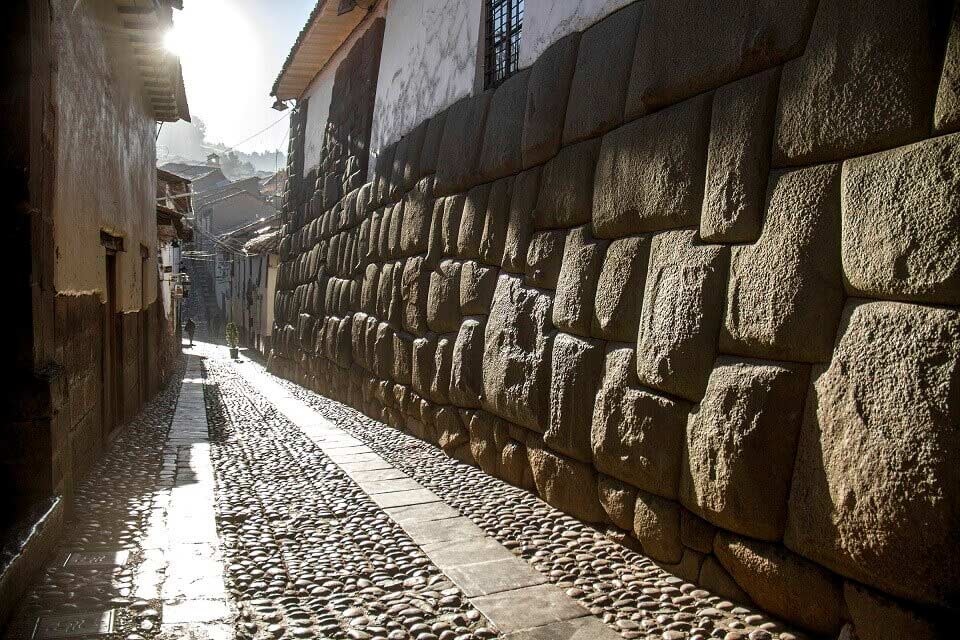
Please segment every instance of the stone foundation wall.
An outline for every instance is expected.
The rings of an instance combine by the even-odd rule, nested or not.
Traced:
[[[951,3],[917,0],[738,1],[721,5],[697,0],[645,0],[553,44],[534,64],[495,89],[458,102],[379,154],[372,180],[332,203],[323,177],[287,192],[271,366],[276,371],[442,447],[448,454],[531,491],[642,551],[676,574],[740,602],[750,602],[812,632],[833,636],[849,621],[861,638],[934,637],[960,604],[960,314],[960,116],[960,25]]]

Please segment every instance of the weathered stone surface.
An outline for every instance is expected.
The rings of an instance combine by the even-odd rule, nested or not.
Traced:
[[[436,170],[438,156],[444,132],[447,111],[442,111],[429,120],[426,130],[419,158],[419,162],[418,166],[421,177],[434,173]]]
[[[721,531],[716,537],[715,550],[717,558],[738,583],[760,607],[794,623],[822,634],[837,634],[841,625],[842,595],[840,581],[822,567],[796,556],[778,545],[756,541]]]
[[[507,274],[501,274],[498,280],[486,329],[482,368],[485,397],[490,410],[519,425],[541,432],[546,429],[548,412],[548,393],[553,329],[550,321],[552,302],[549,296],[537,290],[524,286],[520,278]]]
[[[444,256],[443,239],[444,230],[443,229],[445,211],[447,198],[438,198],[433,200],[433,209],[431,219],[427,251],[425,258],[425,266],[431,269],[436,267]]]
[[[492,91],[486,91],[474,96],[461,99],[447,109],[444,130],[437,158],[435,188],[438,195],[445,195],[461,191],[480,182],[477,167],[482,144],[487,113]]]
[[[681,512],[680,533],[681,542],[684,546],[703,553],[710,553],[713,548],[713,544],[717,529],[708,522],[688,511],[684,508]]]
[[[592,216],[594,177],[594,172],[600,147],[600,139],[599,138],[564,147],[559,154],[544,165],[541,175],[540,189],[534,216],[534,226],[538,229],[565,228],[590,222]]]
[[[893,302],[851,302],[846,308],[831,363],[822,373],[813,377],[798,448],[785,541],[790,548],[839,573],[899,597],[931,604],[956,604],[960,577],[960,559],[954,551],[960,524],[960,433],[957,429],[960,358],[960,311]]]
[[[434,416],[439,445],[446,451],[453,451],[464,445],[469,443],[469,432],[462,422],[458,411],[451,407],[439,407]]]
[[[548,427],[543,437],[545,444],[553,450],[587,463],[592,461],[590,424],[597,387],[600,382],[604,359],[604,350],[601,342],[558,333],[553,340],[550,392],[550,406]]]
[[[612,477],[600,474],[598,478],[598,486],[599,498],[602,506],[612,522],[621,529],[632,530],[634,521],[635,505],[637,489]]]
[[[697,402],[703,395],[713,362],[721,320],[729,254],[727,247],[699,244],[695,231],[671,231],[655,235],[652,239],[637,346],[637,370],[640,383]]]
[[[955,4],[954,9],[950,22],[948,40],[941,73],[934,114],[934,131],[938,133],[947,133],[960,130],[960,6]]]
[[[480,410],[475,411],[463,411],[462,416],[469,429],[470,447],[473,458],[484,472],[490,475],[499,475],[500,457],[500,452],[496,444],[495,435],[498,428],[505,428],[500,425],[501,421],[497,417]]]
[[[602,383],[593,406],[591,441],[595,466],[601,471],[647,491],[669,498],[676,498],[683,448],[683,432],[689,406],[638,386],[636,378],[635,351],[628,346],[608,345],[604,362]]]
[[[374,359],[374,373],[379,377],[385,379],[391,377],[393,372],[393,329],[385,322],[380,322],[377,326],[373,351]]]
[[[714,94],[700,230],[701,238],[708,242],[740,243],[756,241],[760,234],[763,217],[763,207],[768,177],[772,124],[777,102],[780,72],[779,68],[774,68],[720,88]]]
[[[816,0],[802,0],[792,3],[787,11],[779,0],[747,0],[719,5],[701,0],[653,0],[644,2],[625,111],[628,120],[780,64],[803,53],[810,23],[817,5]]]
[[[641,293],[645,287],[650,245],[650,236],[637,236],[616,240],[610,243],[605,254],[597,285],[592,326],[593,334],[604,339],[622,342],[633,342],[638,334],[643,297]]]
[[[943,615],[943,619],[937,619],[936,615],[921,609],[902,604],[880,593],[848,581],[843,590],[847,609],[855,627],[857,640],[881,640],[903,638],[922,640],[932,640],[949,637],[950,633],[947,625],[947,615]]]
[[[479,250],[479,258],[487,264],[499,267],[503,261],[504,251],[512,197],[513,178],[509,177],[498,180],[492,184],[487,201],[486,213],[483,225]]]
[[[393,338],[393,359],[392,364],[393,380],[403,385],[410,385],[412,372],[412,350],[414,337],[409,334],[399,332],[395,332]]]
[[[485,221],[487,207],[491,186],[489,183],[474,187],[466,194],[459,223],[459,230],[456,243],[456,253],[462,258],[469,258],[478,259],[480,255],[480,249]]]
[[[804,55],[785,65],[782,76],[773,151],[775,165],[793,165],[826,162],[914,142],[928,135],[937,85],[935,53],[940,47],[936,25],[945,23],[947,3],[934,0],[821,0]]]
[[[442,220],[441,235],[442,253],[447,256],[456,256],[458,249],[459,230],[466,199],[465,194],[457,194],[459,195],[449,196],[444,199],[444,208]]]
[[[842,176],[842,262],[848,288],[852,294],[870,297],[958,305],[960,301],[960,208],[956,205],[960,194],[960,176],[949,168],[960,162],[960,134],[953,134],[893,150],[851,159],[844,163]]]
[[[813,362],[829,360],[844,298],[840,258],[839,165],[825,165],[772,175],[768,187],[765,219],[760,239],[754,244],[734,247],[732,251],[725,322],[720,335],[720,350],[726,353],[788,361]]]
[[[607,243],[593,239],[588,226],[571,229],[566,237],[560,273],[558,278],[552,316],[553,324],[559,329],[585,336],[589,336],[594,314],[594,300],[601,266]]]
[[[402,212],[402,223],[400,227],[400,249],[403,255],[412,255],[427,251],[433,210],[432,187],[432,177],[427,177],[417,182],[405,197]]]
[[[709,521],[725,529],[763,540],[775,541],[782,538],[786,519],[786,510],[807,383],[807,365],[719,357],[715,363],[703,400],[691,414],[687,424],[685,458],[681,478],[681,503]]]
[[[426,311],[428,307],[427,301],[430,285],[430,276],[424,265],[424,259],[421,255],[405,259],[402,277],[401,295],[403,302],[403,326],[405,330],[418,335],[425,333],[427,329]]]
[[[603,137],[595,172],[593,207],[593,225],[597,237],[613,238],[645,232],[698,225],[702,204],[709,132],[711,96],[707,94],[693,98],[621,127]]]
[[[410,145],[410,136],[405,136],[395,143],[395,148],[391,173],[391,177],[388,192],[388,200],[392,202],[400,199],[408,188],[405,182],[405,178],[404,174],[407,157],[408,148]],[[416,150],[417,155],[420,150]]]
[[[528,83],[522,135],[522,162],[525,169],[546,161],[558,152],[560,147],[570,86],[576,64],[580,33],[574,32],[560,39],[544,51],[531,68]]]
[[[529,69],[524,69],[510,77],[494,91],[489,107],[479,165],[480,176],[483,181],[489,181],[515,173],[521,169],[521,147],[524,124],[524,113],[526,106]]]
[[[714,556],[707,556],[702,564],[698,582],[706,589],[729,600],[747,605],[752,604],[750,597],[735,581]]]
[[[538,195],[541,171],[539,167],[534,167],[518,175],[514,182],[509,214],[504,242],[504,249],[502,259],[502,266],[505,270],[515,273],[521,273],[525,270],[527,252],[533,230],[533,213]]]
[[[441,262],[436,271],[431,272],[429,290],[427,298],[427,323],[430,330],[439,333],[446,333],[458,331],[460,326],[460,300],[459,290],[461,275],[461,264],[455,260],[446,259]]]
[[[525,444],[511,438],[504,445],[500,454],[499,476],[512,485],[531,490],[535,489]]]
[[[525,274],[527,282],[533,286],[545,289],[556,289],[561,267],[567,230],[553,230],[534,233],[531,237],[527,253]]]
[[[407,141],[407,147],[404,160],[398,176],[395,162],[394,180],[399,182],[404,190],[409,190],[416,184],[423,175],[420,166],[420,158],[429,123],[426,119],[415,127],[404,137]]]
[[[460,296],[460,306],[462,315],[485,315],[489,313],[493,294],[499,273],[496,269],[482,266],[474,261],[465,261],[461,267]]]
[[[563,133],[563,145],[593,137],[619,125],[623,119],[623,110],[634,49],[641,7],[640,3],[634,3],[608,16],[583,32],[580,38],[576,67],[570,88]]]
[[[675,502],[639,490],[635,504],[634,533],[642,545],[645,554],[658,561],[673,564],[681,561],[683,549],[680,539],[680,508]]]
[[[436,401],[431,390],[431,384],[436,375],[436,360],[437,336],[430,336],[418,338],[412,343],[411,385],[416,392],[423,396]]]
[[[527,451],[534,482],[540,496],[548,503],[587,522],[601,522],[605,519],[603,510],[599,502],[596,476],[590,466],[551,452],[540,443],[532,441],[527,444]]]
[[[434,376],[430,384],[430,396],[435,402],[445,403],[449,402],[450,379],[452,368],[453,350],[455,337],[439,336],[437,342],[434,359],[433,372]]]
[[[377,207],[381,206],[388,200],[390,192],[390,187],[396,143],[386,146],[379,150],[375,162],[374,190],[372,196],[372,204]]]
[[[486,317],[470,317],[463,320],[453,348],[450,381],[450,401],[460,407],[481,407],[483,395],[483,379],[481,374],[484,352],[484,336]]]

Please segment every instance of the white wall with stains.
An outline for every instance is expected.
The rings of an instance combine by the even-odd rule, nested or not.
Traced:
[[[524,68],[533,64],[546,48],[564,36],[572,32],[583,30],[611,13],[633,2],[635,0],[525,0],[525,12],[519,59],[519,67]]]

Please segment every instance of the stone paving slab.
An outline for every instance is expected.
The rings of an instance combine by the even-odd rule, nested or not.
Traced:
[[[589,612],[529,565],[441,500],[437,494],[402,474],[389,480],[370,480],[354,477],[361,489],[414,539],[437,567],[459,587],[476,607],[501,631],[508,632],[538,627],[583,616],[591,616]],[[333,461],[349,474],[364,474],[374,470],[388,472],[394,471],[393,467],[361,441],[347,435],[304,403],[294,398],[270,376],[250,366],[248,361],[235,367],[245,379],[267,397]],[[599,627],[591,626],[589,630],[594,640],[609,640],[620,636],[601,622]]]

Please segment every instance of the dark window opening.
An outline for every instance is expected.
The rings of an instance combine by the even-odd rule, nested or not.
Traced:
[[[487,7],[485,62],[485,88],[496,87],[518,70],[519,49],[524,10],[524,0],[488,0]]]

